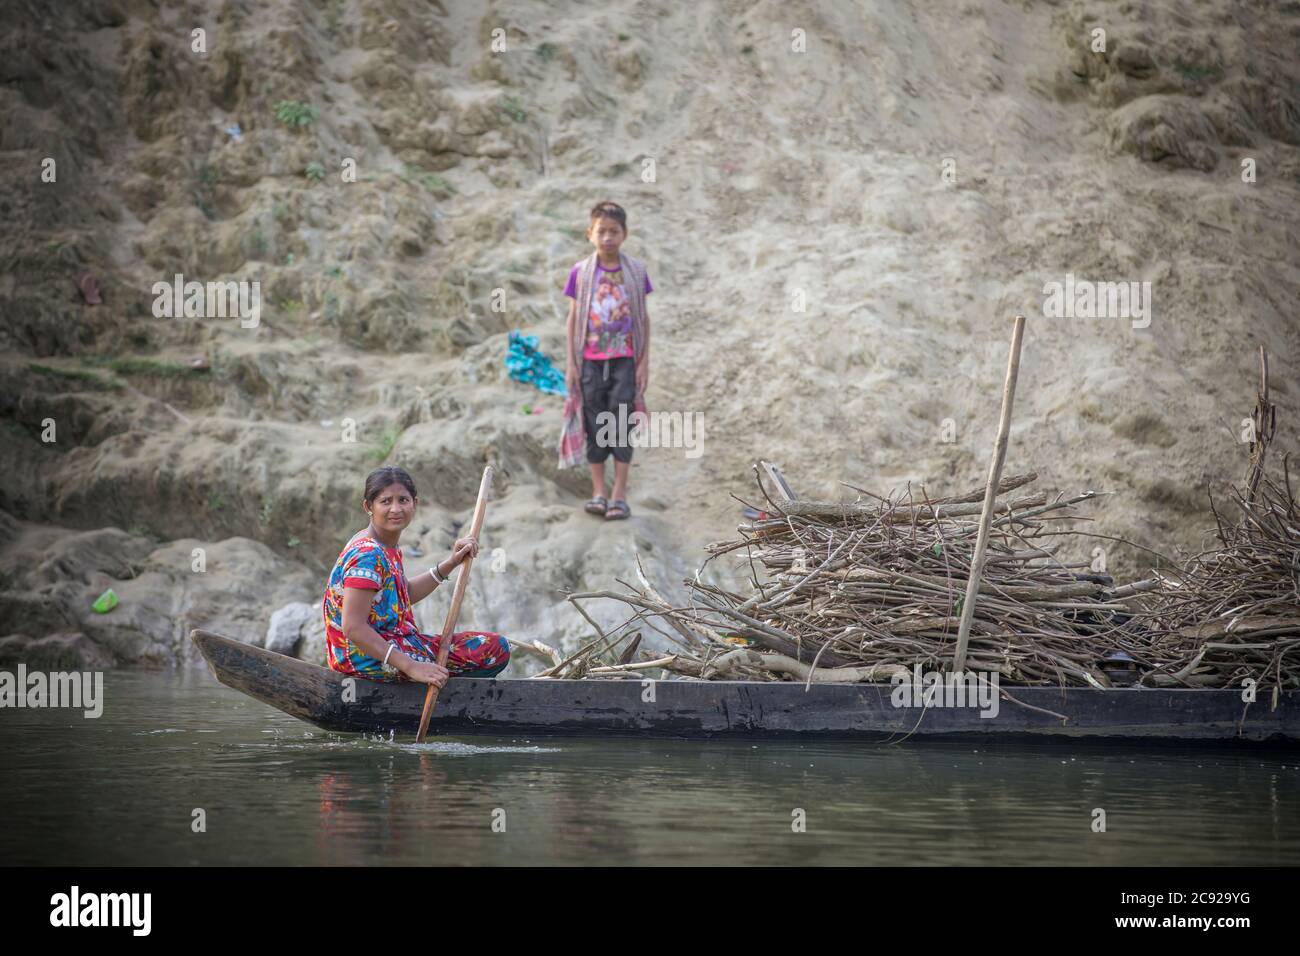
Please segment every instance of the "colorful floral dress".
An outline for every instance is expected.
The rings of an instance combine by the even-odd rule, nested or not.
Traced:
[[[417,661],[436,662],[441,636],[421,634],[415,622],[400,550],[384,546],[363,530],[350,540],[341,553],[331,573],[323,601],[327,646],[327,663],[330,668],[346,674],[382,681],[405,680],[404,675],[385,673],[380,660],[370,656],[347,639],[342,630],[343,588],[358,588],[374,591],[368,622],[379,635]],[[494,677],[508,665],[510,652],[506,638],[494,632],[465,631],[453,633],[446,666],[452,676]]]

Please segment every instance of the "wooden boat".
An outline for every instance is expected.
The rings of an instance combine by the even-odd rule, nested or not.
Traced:
[[[1268,692],[1247,705],[1237,689],[1108,689],[1041,687],[1003,688],[996,716],[982,717],[976,707],[921,708],[895,707],[889,684],[804,684],[782,682],[476,679],[451,679],[441,692],[429,732],[440,735],[484,734],[517,736],[630,734],[687,737],[767,736],[844,737],[878,741],[941,737],[967,740],[1008,737],[1060,739],[1099,738],[1267,743],[1291,747],[1300,744],[1300,691],[1284,691],[1274,709]],[[190,634],[219,681],[283,712],[330,731],[415,735],[424,697],[425,685],[351,680],[329,669],[199,629]]]

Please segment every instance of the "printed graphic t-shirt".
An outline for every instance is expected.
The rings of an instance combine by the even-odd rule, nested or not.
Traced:
[[[585,359],[599,360],[634,356],[630,302],[621,268],[608,269],[597,260],[593,281],[587,338],[583,353]],[[579,267],[575,266],[570,273],[564,294],[576,300]],[[647,273],[644,292],[649,295],[653,290]]]
[[[331,573],[323,601],[329,664],[335,670],[348,668],[349,642],[342,632],[343,589],[348,586],[379,592],[373,597],[367,622],[381,637],[406,636],[418,633],[404,571],[400,550],[387,548],[361,531],[351,539],[341,553]]]

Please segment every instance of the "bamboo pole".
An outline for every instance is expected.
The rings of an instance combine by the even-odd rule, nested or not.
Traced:
[[[1260,370],[1260,384],[1257,396],[1257,402],[1252,415],[1254,434],[1251,444],[1245,496],[1248,505],[1253,506],[1260,482],[1264,475],[1264,466],[1267,449],[1275,429],[1275,408],[1269,399],[1269,382],[1268,359],[1266,349],[1261,344],[1258,351]]]
[[[1025,320],[1024,315],[1016,315],[1002,399],[1001,414],[984,499],[980,524],[963,606],[953,661],[953,670],[964,670],[975,603],[983,570],[996,497],[1008,443],[1011,415],[1018,373]]]
[[[457,619],[467,586],[474,557],[468,555],[459,567],[453,596],[442,630],[437,657],[437,664],[445,668]],[[474,512],[469,536],[477,539],[480,533],[493,480],[493,468],[489,465],[484,468]],[[432,712],[438,698],[440,689],[437,685],[430,684],[427,691],[416,738],[417,742],[423,742]]]

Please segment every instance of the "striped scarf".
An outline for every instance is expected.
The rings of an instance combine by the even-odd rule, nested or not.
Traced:
[[[646,342],[645,298],[646,272],[641,262],[620,252],[620,262],[632,319],[633,365],[639,364]],[[560,468],[575,467],[585,462],[585,431],[582,416],[582,397],[580,387],[565,400],[564,423],[558,446]],[[575,301],[578,309],[577,333],[572,344],[575,353],[571,358],[580,371],[584,361],[582,354],[586,344],[590,320],[590,307],[598,255],[594,252],[577,264],[578,272]],[[638,389],[632,411],[648,415],[644,397]]]

